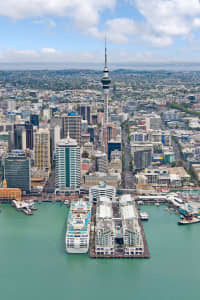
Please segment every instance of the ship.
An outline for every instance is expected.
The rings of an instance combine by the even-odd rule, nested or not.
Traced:
[[[140,212],[140,219],[143,221],[148,221],[149,217],[149,215],[145,212]]]
[[[200,218],[196,216],[186,216],[185,218],[181,219],[178,223],[178,225],[186,225],[198,223],[200,222]]]
[[[66,249],[67,253],[76,253],[78,254],[83,253],[87,253],[89,249],[90,234],[91,214],[91,203],[87,201],[79,200],[71,203],[70,209],[68,217],[67,227],[66,234]]]

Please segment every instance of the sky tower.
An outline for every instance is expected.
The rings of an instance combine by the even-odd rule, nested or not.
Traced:
[[[109,77],[109,73],[107,63],[107,44],[105,39],[105,61],[104,74],[102,80],[101,80],[104,92],[104,124],[107,124],[109,120],[108,117],[108,105],[109,95],[109,91],[111,80]]]

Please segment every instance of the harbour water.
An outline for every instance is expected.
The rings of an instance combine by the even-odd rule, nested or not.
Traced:
[[[0,272],[1,299],[8,300],[41,300],[60,300],[64,299],[83,300],[101,300],[106,299],[125,300],[189,300],[195,300],[199,298],[200,265],[200,224],[185,226],[177,226],[178,216],[165,211],[163,207],[147,206],[143,208],[150,216],[149,221],[144,223],[144,227],[151,255],[151,259],[91,259],[86,255],[66,255],[65,250],[65,233],[66,217],[68,209],[58,203],[38,205],[39,210],[35,212],[34,216],[28,217],[22,213],[16,212],[14,208],[3,204],[0,216],[0,259],[1,263]]]

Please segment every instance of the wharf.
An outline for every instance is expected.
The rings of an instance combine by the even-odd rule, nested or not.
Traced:
[[[90,239],[90,245],[89,254],[91,258],[150,258],[150,254],[147,242],[145,235],[144,229],[141,221],[139,217],[138,221],[141,231],[144,246],[144,250],[143,254],[137,255],[125,255],[124,252],[123,246],[116,246],[115,249],[115,253],[111,255],[107,255],[97,254],[95,252],[95,233],[96,213],[96,206],[94,203],[92,210],[91,226]],[[115,205],[114,204],[113,211],[114,209],[114,214],[116,214],[117,209]]]

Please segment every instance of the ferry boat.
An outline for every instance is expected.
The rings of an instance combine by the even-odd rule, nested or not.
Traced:
[[[143,221],[148,221],[149,217],[149,215],[145,212],[140,212],[140,219]]]
[[[67,253],[87,253],[89,248],[90,235],[91,213],[91,204],[92,203],[81,200],[77,201],[75,201],[71,203],[70,211],[69,211],[67,228],[66,235],[66,249]]]
[[[195,216],[190,216],[192,217],[186,217],[182,219],[178,222],[178,225],[187,225],[191,224],[198,223],[200,222],[200,218]]]

